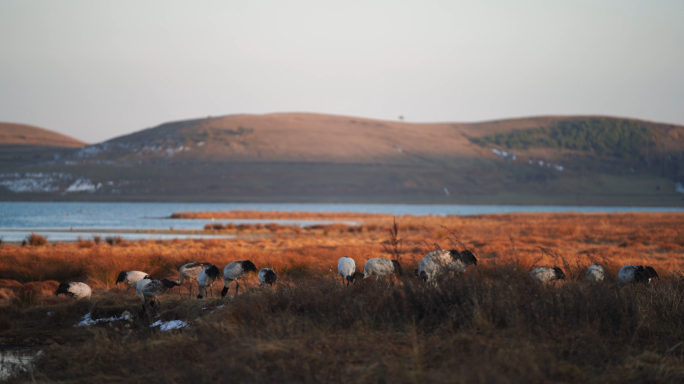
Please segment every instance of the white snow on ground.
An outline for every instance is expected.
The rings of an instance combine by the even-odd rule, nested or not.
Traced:
[[[106,146],[104,144],[102,149],[96,145],[94,145],[90,146],[82,147],[79,151],[75,153],[74,157],[79,158],[84,158],[93,157],[97,155],[104,150],[106,150]]]
[[[72,179],[72,175],[68,174],[52,172],[54,173],[10,173],[0,174],[0,185],[5,187],[11,191],[16,193],[29,192],[54,192],[60,189],[60,181]]]
[[[188,326],[188,323],[180,320],[173,320],[165,322],[160,320],[157,320],[157,321],[150,325],[150,327],[155,327],[159,326],[160,327],[160,331],[167,331],[175,329],[179,329]]]
[[[127,320],[131,318],[131,314],[126,311],[121,315],[107,318],[93,319],[92,320],[91,313],[86,314],[81,322],[74,325],[74,327],[88,326],[103,323],[116,321]]]
[[[508,152],[504,150],[500,150],[496,148],[491,147],[490,150],[499,157],[504,160],[505,160],[510,163],[511,161],[515,161],[517,159],[517,155],[511,152]]]
[[[83,178],[79,178],[66,189],[64,193],[75,192],[93,192],[102,186],[101,182],[96,185],[92,183],[89,179]]]

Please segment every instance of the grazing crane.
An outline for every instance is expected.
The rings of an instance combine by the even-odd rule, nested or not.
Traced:
[[[601,282],[604,280],[605,274],[604,268],[600,265],[593,265],[589,267],[588,268],[585,275],[587,281],[592,282]]]
[[[376,281],[381,277],[386,275],[397,274],[402,275],[402,269],[400,264],[398,261],[385,258],[374,258],[367,260],[364,266],[363,279],[370,277],[368,276],[376,275]]]
[[[337,268],[338,270],[338,275],[343,278],[343,284],[346,279],[347,285],[348,286],[350,282],[352,285],[357,278],[363,278],[363,273],[359,272],[356,272],[356,268],[355,261],[351,258],[347,257],[343,257],[339,259]]]
[[[210,287],[211,296],[213,297],[213,286],[214,282],[218,279],[220,274],[220,270],[216,266],[212,265],[206,268],[201,271],[197,278],[199,294],[196,298],[201,299],[207,295],[207,287]]]
[[[148,275],[144,272],[138,271],[121,271],[117,279],[115,284],[121,283],[128,284],[129,286],[126,291],[126,293],[132,288],[136,288],[139,280],[143,279],[143,278]]]
[[[179,286],[183,284],[185,280],[189,280],[191,284],[189,290],[189,298],[192,294],[192,280],[197,280],[198,275],[206,268],[212,266],[212,264],[204,262],[202,263],[194,263],[188,263],[184,265],[179,268],[179,279],[175,282],[177,282]],[[179,289],[179,295],[180,293],[180,287]]]
[[[142,300],[143,300],[143,291],[144,287],[152,281],[152,278],[148,275],[146,275],[143,279],[139,280],[136,286],[136,293],[138,297]]]
[[[626,265],[621,268],[618,273],[618,281],[622,284],[626,285],[634,283],[638,283],[649,284],[655,279],[659,279],[659,277],[655,270],[651,266],[633,265]]]
[[[69,283],[65,282],[61,282],[54,294],[56,296],[60,294],[71,297],[77,300],[82,299],[90,299],[92,293],[91,289],[87,284],[79,282],[75,282]]]
[[[465,272],[466,268],[471,265],[477,265],[477,260],[470,250],[465,250],[462,252],[453,249],[451,250],[438,250],[428,253],[419,263],[419,267],[416,271],[417,275],[422,278],[424,282],[428,282],[432,283],[436,277],[444,271],[461,272]]]
[[[261,284],[259,285],[262,286],[266,284],[273,286],[276,282],[277,278],[277,276],[274,270],[270,268],[264,268],[259,271],[258,275],[258,279]]]
[[[160,303],[157,296],[169,290],[176,286],[181,285],[176,281],[174,281],[165,278],[160,280],[151,280],[144,285],[141,290],[143,295],[142,314],[146,313],[146,307],[148,302],[151,307],[155,308],[155,300],[160,306]]]
[[[239,291],[239,280],[244,278],[248,273],[252,272],[257,273],[257,269],[255,265],[249,260],[244,261],[236,261],[229,264],[225,267],[223,272],[224,278],[224,288],[221,293],[222,298],[227,294],[231,282],[234,281],[236,282],[236,296]]]
[[[530,275],[533,280],[540,283],[545,284],[555,280],[565,280],[565,275],[561,268],[555,267],[538,267],[530,272]]]

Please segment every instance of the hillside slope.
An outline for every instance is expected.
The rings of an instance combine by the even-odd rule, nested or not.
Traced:
[[[684,127],[636,120],[594,116],[547,116],[474,123],[442,123],[424,124],[382,121],[352,117],[299,113],[280,113],[264,115],[237,115],[173,122],[62,153],[46,151],[34,160],[0,166],[0,171],[38,172],[43,176],[7,176],[0,181],[0,199],[17,199],[189,201],[347,202],[614,205],[682,205],[684,189]]]
[[[71,137],[52,131],[28,125],[8,123],[0,123],[0,145],[21,145],[44,146],[67,147],[83,147],[85,143]]]

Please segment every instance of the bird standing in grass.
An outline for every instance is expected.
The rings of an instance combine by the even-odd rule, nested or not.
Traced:
[[[477,265],[477,259],[468,249],[461,252],[453,249],[451,250],[438,250],[428,253],[424,258],[420,260],[416,273],[424,282],[433,283],[435,278],[442,273],[446,271],[459,272],[465,272],[467,267],[471,265]]]
[[[143,298],[143,288],[152,281],[151,277],[147,274],[143,279],[139,280],[136,286],[136,293],[138,297],[142,300]]]
[[[600,265],[593,265],[589,267],[588,268],[585,276],[588,282],[601,282],[604,280],[605,274],[604,268]]]
[[[55,296],[62,294],[77,299],[90,299],[92,294],[91,288],[87,284],[79,282],[71,282],[73,283],[64,282],[60,283],[60,284],[55,292]]]
[[[555,280],[564,280],[565,276],[564,272],[558,267],[550,268],[552,267],[540,267],[531,271],[530,275],[532,279],[540,283],[545,284]]]
[[[243,261],[236,261],[229,264],[225,267],[223,272],[224,278],[224,288],[221,293],[221,297],[225,297],[229,289],[230,284],[232,281],[236,281],[236,296],[239,291],[239,284],[238,280],[244,279],[247,274],[252,272],[257,274],[257,269],[255,265],[249,260]]]
[[[263,286],[265,284],[267,284],[272,286],[276,283],[277,277],[277,276],[274,270],[270,268],[264,268],[259,271],[258,276],[258,280],[259,280],[261,284],[259,285]]]
[[[367,261],[364,266],[363,279],[367,278],[375,274],[377,280],[381,277],[388,275],[397,274],[402,275],[402,269],[400,264],[398,261],[385,258],[372,258]]]
[[[138,281],[144,278],[148,274],[140,271],[121,271],[117,279],[115,284],[121,283],[128,284],[129,286],[126,291],[126,293],[132,288],[136,288]]]
[[[155,306],[155,302],[161,305],[157,297],[157,296],[165,292],[174,287],[179,285],[179,283],[165,278],[160,280],[151,280],[142,287],[143,303],[142,307],[143,311],[143,315],[146,311],[147,302],[153,309]]]
[[[220,270],[216,266],[212,265],[206,268],[201,271],[197,278],[199,292],[198,299],[201,299],[205,296],[207,296],[207,287],[210,287],[211,296],[213,297],[213,286],[214,282],[218,279],[220,274]]]
[[[633,265],[626,265],[621,268],[618,273],[618,280],[620,284],[626,285],[636,283],[649,284],[659,277],[655,270],[651,266]]]
[[[359,272],[356,272],[356,268],[355,261],[351,258],[347,257],[343,257],[339,259],[337,269],[338,267],[338,275],[343,278],[343,284],[346,279],[347,285],[348,287],[349,283],[354,283],[355,279],[359,278],[363,278],[363,273]]]
[[[183,284],[185,280],[190,281],[189,294],[190,298],[192,294],[192,281],[197,279],[200,273],[206,268],[212,266],[212,264],[204,262],[202,263],[193,262],[195,263],[188,263],[184,265],[179,268],[179,279],[175,282],[177,282],[179,286]],[[179,289],[179,295],[180,293],[180,287]]]

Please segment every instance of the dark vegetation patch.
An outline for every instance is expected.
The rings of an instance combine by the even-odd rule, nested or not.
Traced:
[[[512,264],[473,269],[466,274],[443,279],[435,290],[426,287],[415,278],[405,277],[393,286],[365,280],[346,288],[337,281],[301,270],[297,278],[274,289],[253,288],[235,298],[208,300],[176,300],[174,294],[162,301],[161,320],[181,319],[192,322],[188,328],[164,333],[149,327],[150,318],[134,315],[133,320],[79,329],[85,340],[55,344],[44,349],[31,376],[39,381],[78,382],[92,381],[167,382],[215,382],[227,379],[238,382],[461,382],[529,383],[560,382],[679,382],[684,381],[684,362],[681,355],[684,281],[668,276],[658,287],[636,286],[620,289],[612,283],[590,285],[573,281],[555,287],[532,284],[525,271]],[[91,310],[95,318],[115,315],[131,306],[112,295],[98,303],[106,308],[96,313],[95,305],[83,302],[63,304],[56,309],[59,319],[50,324],[71,328],[79,316]],[[46,312],[36,307],[24,310],[12,307],[13,315],[22,320]],[[9,382],[22,382],[32,377],[18,372]]]
[[[494,145],[505,147],[509,149],[550,148],[556,149],[558,148],[587,151],[592,150],[600,154],[622,157],[641,155],[643,148],[654,145],[653,134],[650,128],[641,125],[637,122],[617,119],[587,119],[583,120],[560,121],[553,126],[534,128],[470,139],[474,143],[481,146]]]

